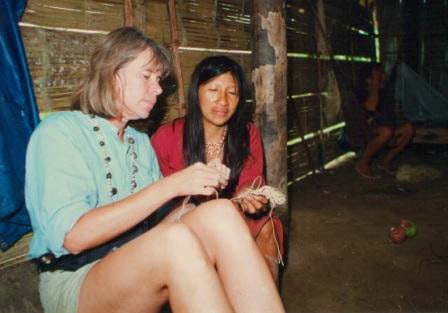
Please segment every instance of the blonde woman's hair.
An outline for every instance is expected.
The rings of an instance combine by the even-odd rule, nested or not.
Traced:
[[[114,30],[104,37],[104,38],[92,55],[84,78],[74,95],[71,104],[72,110],[79,110],[87,114],[93,114],[108,118],[111,117],[117,117],[120,113],[116,105],[116,95],[114,83],[115,74],[124,66],[136,58],[138,54],[148,48],[152,51],[152,59],[161,71],[163,78],[169,75],[171,71],[171,59],[166,50],[157,43],[135,27],[122,27]]]

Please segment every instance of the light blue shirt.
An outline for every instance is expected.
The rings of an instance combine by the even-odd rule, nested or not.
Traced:
[[[157,159],[147,135],[129,126],[125,128],[125,138],[132,137],[135,141],[134,150],[138,158],[132,162],[131,150],[127,140],[120,141],[117,135],[117,129],[111,122],[99,117],[95,118],[100,129],[100,132],[94,132],[91,117],[78,111],[54,113],[43,120],[33,134],[28,145],[26,161],[25,197],[33,228],[33,235],[29,252],[30,259],[51,252],[57,257],[68,253],[63,244],[65,235],[82,215],[93,209],[129,196],[131,192],[132,170],[133,163],[139,168],[135,176],[137,183],[135,192],[161,178]],[[115,196],[110,196],[110,186],[107,182],[106,175],[108,171],[104,158],[106,152],[111,158],[109,168],[112,175],[112,184],[118,191]],[[104,137],[106,150],[99,145],[100,138],[99,133]]]

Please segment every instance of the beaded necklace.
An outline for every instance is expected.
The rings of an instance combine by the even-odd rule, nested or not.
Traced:
[[[221,153],[223,151],[225,138],[227,133],[227,126],[225,126],[224,131],[222,137],[219,142],[211,143],[206,143],[205,146],[206,161],[212,160],[218,157]]]
[[[109,188],[109,195],[112,199],[118,192],[118,188],[113,184],[113,177],[110,166],[112,159],[108,151],[106,143],[105,138],[96,118],[95,115],[90,115],[90,120],[92,125],[93,133],[97,136],[100,149],[103,156],[104,164],[106,171],[106,181]],[[134,147],[135,142],[134,138],[126,134],[127,141],[128,145],[128,151],[131,157],[131,168],[130,193],[132,194],[138,186],[136,178],[136,175],[138,171],[138,168],[136,164],[137,156]]]

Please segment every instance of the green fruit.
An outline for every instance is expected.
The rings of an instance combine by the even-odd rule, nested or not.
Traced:
[[[417,229],[415,224],[412,222],[411,221],[409,226],[405,228],[406,233],[406,237],[411,238],[415,237],[417,233]]]

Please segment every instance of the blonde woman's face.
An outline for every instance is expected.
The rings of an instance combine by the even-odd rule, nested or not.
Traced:
[[[239,102],[239,93],[237,81],[230,72],[219,75],[206,83],[199,86],[198,95],[200,108],[203,116],[204,127],[212,126],[217,127],[225,126],[236,110]]]
[[[162,93],[162,89],[160,85],[161,72],[153,58],[153,53],[149,48],[139,53],[137,57],[118,71],[115,78],[116,89],[118,97],[116,101],[121,113],[121,118],[126,121],[147,118],[157,101],[157,96]]]

